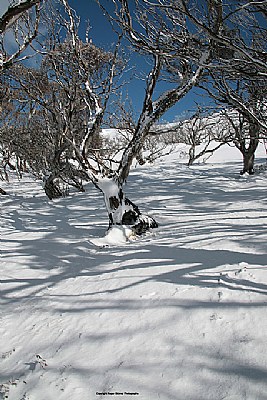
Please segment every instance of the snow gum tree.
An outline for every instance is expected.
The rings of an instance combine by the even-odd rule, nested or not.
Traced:
[[[221,2],[212,0],[200,2],[196,8],[195,1],[173,0],[148,0],[129,2],[125,0],[112,0],[113,12],[109,13],[110,20],[118,33],[119,39],[113,52],[106,52],[96,48],[90,40],[82,41],[78,35],[79,21],[74,11],[69,7],[67,0],[60,0],[64,11],[47,19],[48,25],[53,19],[48,44],[40,51],[43,57],[40,70],[36,71],[19,66],[13,77],[14,81],[18,82],[22,95],[19,101],[23,103],[23,96],[29,99],[28,126],[30,131],[43,120],[42,134],[50,144],[44,157],[45,189],[48,196],[54,198],[63,194],[59,182],[65,182],[83,190],[82,180],[91,181],[103,194],[109,218],[109,225],[129,225],[135,233],[140,234],[151,227],[156,227],[157,223],[152,217],[144,216],[136,205],[127,198],[124,192],[124,187],[134,161],[142,160],[142,150],[151,131],[159,119],[190,92],[192,88],[207,81],[207,72],[219,67],[233,55],[233,49],[227,50],[227,43],[221,39],[224,15]],[[116,157],[108,155],[101,142],[101,128],[111,95],[116,91],[116,77],[122,73],[123,69],[119,54],[121,40],[127,40],[132,52],[136,52],[145,59],[150,67],[147,73],[142,107],[139,116],[135,122],[129,139]],[[101,7],[104,8],[104,1],[99,1]],[[199,14],[194,15],[196,9]]]
[[[207,159],[224,144],[229,141],[229,124],[225,124],[225,118],[219,113],[205,114],[203,110],[199,109],[197,111],[189,120],[183,121],[179,128],[180,132],[179,136],[182,140],[183,143],[190,144],[188,166],[191,166],[198,158],[204,157]],[[200,149],[196,148],[201,145]]]
[[[134,21],[127,1],[113,1],[114,12],[111,18],[120,30],[122,35],[131,43],[132,49],[150,60],[151,68],[147,75],[145,92],[142,110],[136,123],[131,138],[123,150],[119,159],[107,160],[100,147],[95,144],[104,116],[110,95],[114,89],[114,81],[120,67],[118,60],[118,45],[110,59],[105,61],[109,67],[101,78],[101,86],[94,78],[99,68],[89,63],[97,57],[86,56],[88,50],[93,51],[93,46],[80,40],[78,33],[78,22],[75,14],[66,1],[62,0],[64,11],[58,25],[66,29],[65,40],[55,44],[45,53],[41,76],[44,70],[48,86],[56,88],[44,94],[40,88],[39,83],[30,86],[20,78],[21,87],[43,111],[46,116],[47,130],[54,140],[54,153],[49,174],[46,180],[46,192],[51,198],[61,194],[57,183],[59,177],[64,181],[72,175],[78,176],[78,172],[91,181],[103,193],[109,217],[109,225],[131,225],[136,233],[141,233],[150,227],[158,226],[153,218],[141,214],[138,207],[125,196],[123,188],[135,159],[140,159],[143,146],[151,128],[171,107],[182,99],[202,79],[211,54],[212,41],[192,31],[180,7],[183,3],[177,2],[178,8],[158,8],[160,1],[155,5],[145,1],[141,4],[135,1],[135,8],[138,18]],[[162,80],[168,81],[168,89],[160,90]],[[82,128],[77,129],[79,118],[83,120]],[[217,24],[212,22],[212,29],[217,30]],[[216,7],[210,7],[216,16]],[[35,82],[30,71],[31,79],[26,80]]]
[[[27,58],[25,55],[25,51],[32,43],[38,35],[40,16],[40,5],[43,0],[21,0],[21,1],[11,3],[7,10],[0,18],[0,74],[4,72],[17,61],[20,59]],[[1,151],[0,176],[3,179],[8,179],[7,166],[8,166],[12,169],[16,168],[10,163],[10,149],[1,140],[1,144],[0,151]],[[0,113],[6,117],[6,110],[10,110],[10,106],[8,103],[8,88],[5,82],[0,75],[1,81],[0,98]],[[13,46],[11,51],[7,43],[6,36],[11,33],[13,36]],[[1,125],[1,135],[7,124],[5,123]],[[0,194],[7,194],[4,190],[0,188]]]
[[[138,207],[125,196],[124,187],[134,160],[140,160],[142,149],[152,127],[168,110],[190,92],[203,78],[211,56],[213,43],[208,37],[193,30],[184,15],[183,2],[178,1],[170,3],[160,1],[153,3],[147,1],[135,3],[136,20],[134,20],[127,0],[119,1],[113,0],[114,12],[111,18],[130,43],[133,50],[150,60],[151,68],[147,75],[143,106],[134,128],[131,138],[123,150],[119,159],[107,160],[99,148],[95,149],[94,140],[100,129],[111,92],[118,67],[118,45],[115,50],[107,73],[101,84],[102,93],[98,91],[92,77],[94,73],[88,66],[85,47],[80,40],[78,34],[78,25],[75,14],[66,1],[62,0],[65,11],[63,27],[67,27],[66,41],[55,46],[46,56],[43,65],[49,65],[48,83],[53,83],[60,94],[48,96],[49,100],[38,99],[38,103],[48,114],[55,125],[53,129],[57,144],[55,153],[54,168],[46,181],[46,191],[50,198],[57,196],[57,178],[63,176],[64,165],[81,172],[89,180],[103,193],[108,213],[110,226],[117,225],[130,225],[135,233],[139,234],[151,227],[156,227],[157,223],[153,218],[142,215]],[[216,34],[219,27],[217,21],[220,16],[216,5],[210,4],[210,9],[214,16],[209,26]],[[82,109],[86,114],[84,129],[76,131],[74,122],[82,113]],[[163,80],[168,82],[168,89],[160,89]],[[78,102],[75,97],[79,91]],[[25,90],[26,85],[21,82]]]
[[[105,107],[105,101],[108,97],[110,72],[115,62],[113,53],[105,52],[89,42],[84,43],[75,35],[73,40],[69,31],[67,36],[52,43],[46,51],[39,69],[30,68],[20,65],[13,68],[10,72],[12,79],[11,85],[16,101],[27,104],[29,130],[33,136],[36,125],[42,121],[39,131],[47,148],[44,154],[43,167],[43,172],[45,176],[45,189],[50,198],[58,197],[62,194],[56,182],[60,180],[81,188],[78,183],[78,177],[81,172],[77,167],[77,159],[84,166],[89,154],[101,152],[99,140],[99,132]],[[103,106],[99,107],[101,99]],[[94,86],[94,91],[90,88]]]
[[[6,31],[16,20],[28,11],[34,6],[42,2],[40,1],[42,0],[23,0],[19,1],[15,1],[11,4],[9,6],[5,13],[1,16],[0,21],[0,33],[2,33]]]
[[[223,75],[220,71],[220,74],[212,74],[214,80],[212,86],[211,96],[220,104],[228,104],[227,108],[224,112],[226,123],[229,127],[229,137],[242,154],[243,164],[242,174],[246,173],[250,174],[254,174],[254,166],[255,152],[261,139],[266,139],[266,127],[267,123],[266,102],[266,96],[267,94],[265,80],[248,80],[243,78],[229,79],[224,71]]]
[[[31,169],[43,176],[45,183],[44,187],[47,195],[50,199],[64,195],[65,185],[72,185],[84,191],[82,181],[91,181],[103,193],[109,214],[110,224],[122,223],[129,224],[133,221],[132,215],[140,215],[138,208],[129,200],[124,195],[113,182],[114,171],[110,165],[116,161],[106,156],[107,152],[103,148],[99,134],[110,95],[117,88],[114,84],[117,75],[121,75],[125,63],[119,55],[119,40],[113,52],[106,52],[94,46],[91,40],[82,41],[78,34],[79,22],[74,11],[70,7],[66,1],[62,0],[63,10],[60,14],[48,9],[47,20],[47,28],[50,32],[49,39],[42,51],[42,61],[39,68],[30,68],[20,64],[9,69],[9,83],[12,94],[11,98],[13,121],[18,117],[23,134],[13,138],[9,147],[12,153],[21,155]],[[11,132],[12,118],[7,131]],[[118,205],[118,197],[120,206],[123,202],[123,210]]]
[[[0,75],[1,88],[2,94],[0,100],[0,116],[1,120],[0,125],[0,155],[2,175],[2,179],[9,180],[8,171],[12,170],[16,170],[19,176],[24,168],[25,164],[24,152],[26,144],[24,135],[27,122],[27,113],[24,112],[26,104],[21,104],[14,99],[19,97],[17,92],[15,97],[12,89],[10,85],[10,75],[5,72]]]
[[[218,33],[211,31],[209,26],[200,14],[198,9],[189,9],[186,1],[182,1],[186,15],[195,26],[209,36],[213,44],[213,56],[207,68],[209,74],[203,87],[221,108],[228,108],[231,121],[231,127],[234,131],[233,141],[242,154],[243,160],[243,168],[242,173],[253,173],[254,159],[255,152],[258,145],[259,139],[263,137],[267,127],[266,120],[266,107],[267,45],[266,0],[254,1],[227,1],[215,0],[220,13]],[[236,114],[240,116],[233,121],[231,116]]]
[[[156,222],[150,218],[142,218],[138,209],[125,198],[123,191],[123,186],[127,179],[134,160],[142,159],[141,155],[144,144],[153,126],[168,110],[188,94],[193,87],[199,84],[203,77],[211,56],[212,44],[210,39],[196,30],[192,30],[184,13],[183,2],[179,1],[139,1],[131,2],[131,8],[128,0],[113,0],[115,10],[111,18],[112,22],[118,25],[131,45],[131,49],[150,61],[151,68],[147,74],[145,92],[142,109],[135,125],[131,139],[123,152],[117,168],[112,170],[100,183],[105,196],[111,224],[128,224],[136,226],[142,230],[150,226],[156,226]],[[213,13],[213,20],[210,24],[210,29],[217,33],[218,25],[215,21],[219,18],[216,6],[211,3],[210,8]],[[161,84],[163,80],[168,83],[167,88],[162,90]],[[99,2],[103,7],[103,2]]]

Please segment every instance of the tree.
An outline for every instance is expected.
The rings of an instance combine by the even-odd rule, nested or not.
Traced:
[[[180,10],[170,14],[169,9],[159,9],[156,5],[145,2],[141,7],[139,1],[135,3],[138,16],[137,27],[133,26],[132,15],[127,0],[119,1],[114,0],[115,10],[112,18],[119,26],[130,42],[134,50],[147,57],[152,61],[151,69],[147,76],[145,95],[142,110],[136,123],[131,137],[119,160],[108,160],[92,148],[91,143],[94,133],[99,130],[113,83],[116,62],[110,70],[107,81],[107,90],[105,89],[104,103],[101,104],[100,99],[89,80],[81,74],[84,64],[74,16],[66,1],[63,1],[69,20],[69,42],[75,55],[79,60],[79,76],[83,76],[78,87],[82,87],[90,117],[87,125],[88,129],[80,146],[73,136],[73,127],[70,123],[70,114],[66,114],[68,107],[64,104],[60,111],[64,119],[62,127],[64,147],[61,154],[65,154],[71,148],[80,168],[86,175],[103,194],[109,217],[110,226],[115,225],[131,225],[134,231],[139,234],[151,227],[157,226],[156,221],[152,218],[141,214],[138,207],[127,198],[123,191],[123,187],[128,177],[134,159],[140,160],[142,150],[152,127],[164,113],[180,100],[196,85],[200,82],[204,75],[205,69],[211,55],[212,43],[205,37],[198,36],[191,28],[183,14]],[[168,81],[170,86],[155,98],[155,94],[162,79]],[[57,78],[57,84],[62,85],[62,70]],[[212,11],[216,14],[216,7],[211,6]],[[217,30],[218,26],[213,24],[212,29]],[[73,107],[73,100],[69,105]]]
[[[24,0],[16,2],[9,6],[7,10],[0,19],[0,74],[7,70],[25,51],[31,44],[37,36],[40,19],[40,4],[42,0]],[[2,146],[1,150],[2,156],[0,171],[1,177],[7,179],[8,177],[6,167],[7,165],[11,166],[10,161],[10,156],[9,151]],[[13,30],[15,49],[12,53],[8,51],[5,38],[7,31],[11,29]],[[3,109],[3,104],[5,101],[5,95],[7,91],[7,87],[2,87],[0,94],[0,113]],[[0,194],[7,194],[4,190],[0,188]],[[33,12],[30,11],[34,8]]]
[[[88,66],[86,56],[89,43],[83,45],[78,35],[78,24],[75,15],[66,0],[61,0],[65,11],[60,22],[67,29],[64,41],[55,45],[47,53],[42,64],[41,77],[46,71],[45,86],[50,90],[43,92],[37,72],[18,66],[19,73],[13,74],[14,81],[19,74],[20,88],[33,100],[35,113],[29,112],[29,127],[37,117],[45,117],[47,134],[53,137],[54,147],[53,168],[47,180],[50,197],[56,196],[54,184],[58,176],[70,175],[69,169],[82,172],[103,193],[109,217],[110,226],[118,224],[132,225],[135,232],[141,233],[149,227],[158,226],[152,217],[142,216],[138,208],[124,195],[123,188],[134,159],[138,159],[151,128],[165,112],[188,93],[202,78],[210,52],[209,43],[196,39],[195,34],[191,32],[182,13],[177,12],[175,23],[164,9],[160,15],[154,6],[146,5],[141,10],[136,2],[139,19],[137,30],[133,27],[131,14],[126,0],[121,2],[113,1],[116,8],[113,16],[135,50],[150,58],[152,66],[147,78],[146,89],[142,110],[134,129],[131,139],[123,150],[121,159],[109,161],[93,144],[95,136],[99,133],[118,67],[118,45],[114,51],[108,71],[101,83],[98,91],[93,81],[94,72]],[[161,79],[168,79],[172,88],[164,91],[155,99],[155,92]],[[84,112],[87,116],[82,130],[76,130],[77,122]],[[140,34],[143,24],[145,24],[145,32]],[[31,81],[31,89],[28,85],[27,81]]]
[[[266,0],[261,0],[257,1],[251,0],[228,1],[216,0],[211,1],[207,0],[202,1],[199,7],[195,7],[192,1],[181,0],[180,4],[180,8],[195,27],[207,35],[214,44],[213,52],[214,58],[214,62],[209,65],[217,70],[226,68],[242,75],[256,78],[266,76],[267,71],[266,66],[267,57],[266,52],[267,47],[266,34],[267,29],[266,22],[267,17],[266,10]],[[206,9],[209,10],[215,6],[216,12],[216,17],[214,20],[214,13],[209,11],[208,18],[203,17],[202,11]],[[211,29],[211,22],[217,24],[218,30]],[[171,3],[178,3],[175,0]]]
[[[124,33],[131,44],[134,51],[150,59],[152,66],[147,76],[145,93],[142,110],[136,123],[132,137],[124,151],[118,166],[115,170],[110,171],[105,178],[105,196],[111,224],[125,224],[125,215],[132,225],[141,220],[139,212],[133,206],[129,204],[123,193],[123,186],[127,179],[134,159],[140,159],[140,154],[152,127],[167,111],[184,97],[196,85],[201,81],[210,58],[212,44],[206,37],[202,37],[192,30],[182,11],[168,6],[166,2],[158,1],[153,2],[147,1],[140,2],[136,0],[133,14],[138,16],[134,23],[132,13],[127,0],[112,0],[115,7],[115,13],[111,19],[113,23],[117,23]],[[159,89],[162,80],[168,81],[169,87],[165,90]],[[155,225],[155,221],[146,219],[147,225]],[[212,29],[217,30],[215,23]],[[160,91],[160,93],[156,98],[156,93]]]
[[[99,141],[99,132],[111,90],[113,80],[116,75],[123,67],[122,59],[117,62],[118,54],[118,45],[114,53],[106,52],[93,45],[90,41],[82,42],[78,36],[79,21],[75,19],[74,13],[64,0],[65,14],[59,14],[50,9],[51,14],[47,16],[47,27],[51,33],[39,69],[26,67],[21,64],[13,67],[9,72],[12,81],[14,101],[16,105],[24,103],[23,114],[28,116],[27,123],[22,123],[28,130],[28,137],[35,151],[28,151],[28,162],[36,172],[44,175],[46,192],[49,198],[59,197],[63,194],[60,186],[62,182],[72,185],[83,191],[81,177],[89,179],[85,171],[99,167],[101,148]],[[40,124],[37,141],[34,135],[36,124]],[[90,165],[89,157],[93,158]],[[57,40],[51,40],[52,36]],[[21,120],[24,115],[20,114]]]
[[[239,151],[241,152],[243,160],[243,168],[240,174],[246,174],[246,173],[250,175],[254,173],[254,169],[255,153],[259,143],[260,139],[265,139],[266,135],[265,131],[252,119],[246,114],[237,110],[226,110],[224,113],[226,119],[226,123],[228,122],[231,140]]]
[[[25,147],[24,138],[24,127],[28,120],[25,120],[24,105],[20,104],[15,104],[12,88],[10,86],[10,78],[6,73],[2,73],[0,76],[2,95],[0,101],[0,115],[1,119],[0,128],[0,136],[1,172],[2,179],[9,180],[8,171],[11,170],[16,171],[19,175],[24,165],[24,159],[23,155]],[[19,141],[20,147],[18,144]]]
[[[215,112],[205,115],[203,111],[199,108],[195,114],[189,119],[180,124],[180,133],[179,135],[186,144],[190,145],[189,152],[189,158],[188,165],[191,166],[198,159],[207,155],[206,159],[214,154],[213,153],[225,144],[229,142],[230,135],[229,128],[229,124],[225,124],[225,119],[221,113]]]
[[[230,126],[234,143],[241,152],[243,157],[243,168],[242,173],[253,173],[254,155],[260,139],[266,131],[267,126],[266,115],[266,102],[267,48],[266,1],[229,1],[223,2],[219,0],[213,2],[217,4],[218,16],[218,32],[210,29],[209,20],[203,18],[197,7],[191,7],[191,2],[182,0],[181,6],[185,14],[195,26],[208,36],[213,43],[213,55],[207,68],[209,74],[202,86],[215,101],[222,110],[225,106],[229,109],[228,116],[231,121]],[[204,2],[208,8],[211,1]],[[233,114],[239,116],[231,120]]]
[[[143,106],[137,121],[131,125],[131,135],[119,158],[107,157],[101,145],[97,143],[110,96],[114,89],[114,79],[123,70],[119,57],[119,42],[113,53],[102,52],[87,41],[82,43],[78,34],[79,22],[66,0],[62,0],[64,11],[62,15],[56,17],[56,24],[52,29],[56,33],[57,25],[65,33],[61,36],[53,33],[51,43],[46,49],[40,71],[26,70],[20,66],[20,78],[13,76],[20,84],[23,95],[27,95],[33,105],[29,110],[28,129],[41,118],[45,121],[43,132],[44,137],[49,137],[51,142],[51,158],[45,157],[45,163],[49,168],[49,175],[46,181],[47,193],[51,198],[61,194],[57,184],[58,177],[63,181],[72,180],[78,187],[81,183],[74,179],[81,177],[92,182],[103,193],[109,217],[109,225],[131,225],[133,230],[138,234],[158,225],[153,218],[142,215],[138,207],[125,196],[124,187],[134,160],[142,159],[141,154],[152,129],[160,118],[175,104],[188,94],[192,88],[207,79],[207,70],[221,65],[221,53],[225,54],[226,46],[213,38],[219,38],[222,25],[222,9],[220,1],[208,1],[208,8],[203,10],[202,18],[208,31],[192,23],[191,14],[196,4],[189,1],[177,0],[168,2],[163,0],[147,1],[135,1],[131,9],[127,0],[111,0],[115,10],[111,16],[111,21],[130,44],[133,51],[137,52],[150,62],[151,67],[147,74]],[[95,59],[100,61],[100,65],[92,65]]]

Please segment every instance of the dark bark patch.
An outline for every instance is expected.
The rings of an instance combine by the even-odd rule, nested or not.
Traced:
[[[109,227],[111,227],[112,226],[114,221],[113,222],[113,218],[112,213],[109,213]]]
[[[134,211],[130,210],[124,213],[122,217],[122,224],[125,225],[133,225],[137,220],[138,216]]]
[[[113,210],[119,209],[118,208],[120,204],[120,203],[117,197],[115,196],[113,196],[109,198],[110,208]]]
[[[122,204],[123,196],[123,192],[121,188],[120,188],[119,192],[119,196],[120,204]]]
[[[126,206],[130,206],[132,207],[134,211],[138,216],[141,215],[140,211],[137,205],[132,202],[127,198],[125,198],[125,204]]]
[[[64,194],[56,183],[53,177],[49,177],[46,181],[44,187],[45,192],[47,196],[50,200],[62,197],[64,196]]]
[[[7,192],[1,188],[0,189],[0,194],[3,195],[7,195]]]
[[[154,220],[154,218],[146,216],[144,219],[140,218],[139,222],[135,225],[132,228],[135,234],[139,236],[143,234],[147,231],[152,228],[153,229],[158,227],[158,223]]]

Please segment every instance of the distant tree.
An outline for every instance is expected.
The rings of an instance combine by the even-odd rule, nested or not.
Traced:
[[[188,153],[189,157],[188,164],[190,167],[197,160],[203,157],[209,157],[224,144],[229,142],[230,133],[229,132],[229,126],[225,125],[221,114],[217,112],[206,114],[199,108],[195,114],[191,118],[180,123],[179,130],[179,136],[181,141],[186,144],[190,145]]]
[[[180,144],[186,144],[189,148],[186,154],[188,157],[188,166],[191,166],[197,160],[201,158],[205,160],[212,156],[215,151],[225,144],[233,143],[233,129],[225,113],[221,111],[212,110],[205,110],[204,108],[198,107],[197,111],[189,118],[180,120],[176,122],[165,124],[159,124],[151,129],[150,134],[152,137],[156,137],[157,142],[161,142],[163,140],[168,145],[173,144],[175,150],[175,145]]]
[[[189,120],[182,123],[179,128],[180,132],[179,137],[181,137],[183,142],[190,144],[189,155],[189,165],[192,165],[194,161],[206,155],[212,155],[218,149],[225,144],[234,144],[242,154],[243,166],[241,174],[254,174],[254,168],[255,153],[260,140],[266,140],[266,131],[250,117],[249,113],[240,112],[240,110],[229,107],[213,113],[208,116],[204,116],[198,115]],[[263,109],[267,107],[258,105],[258,109]],[[256,110],[253,115],[257,115],[258,110]],[[262,113],[263,116],[266,115],[266,111]],[[265,116],[262,120],[267,120]],[[196,148],[199,148],[198,153]]]
[[[267,136],[265,130],[261,128],[255,120],[250,118],[247,114],[238,110],[225,110],[224,114],[225,114],[226,123],[230,124],[229,129],[231,140],[239,151],[241,152],[243,161],[243,168],[240,174],[244,174],[246,173],[250,175],[254,173],[254,169],[255,153],[258,146],[260,140],[265,140]]]

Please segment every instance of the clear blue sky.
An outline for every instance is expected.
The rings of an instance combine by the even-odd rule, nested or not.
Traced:
[[[107,49],[111,49],[112,44],[116,43],[116,37],[106,17],[102,13],[97,4],[94,0],[69,0],[70,5],[76,10],[77,14],[81,19],[81,30],[83,33],[87,21],[89,21],[91,27],[90,34],[94,44]],[[148,70],[149,66],[149,59],[144,60],[141,56],[135,55],[131,57],[130,65],[133,66],[132,73],[132,79],[128,86],[128,92],[133,104],[133,106],[137,113],[141,110],[144,93],[145,84],[141,77],[144,75],[144,71]],[[190,92],[185,98],[164,115],[163,120],[172,121],[178,116],[190,112],[194,107],[196,102],[202,102],[202,96]],[[106,3],[111,5],[111,1],[107,1]]]

